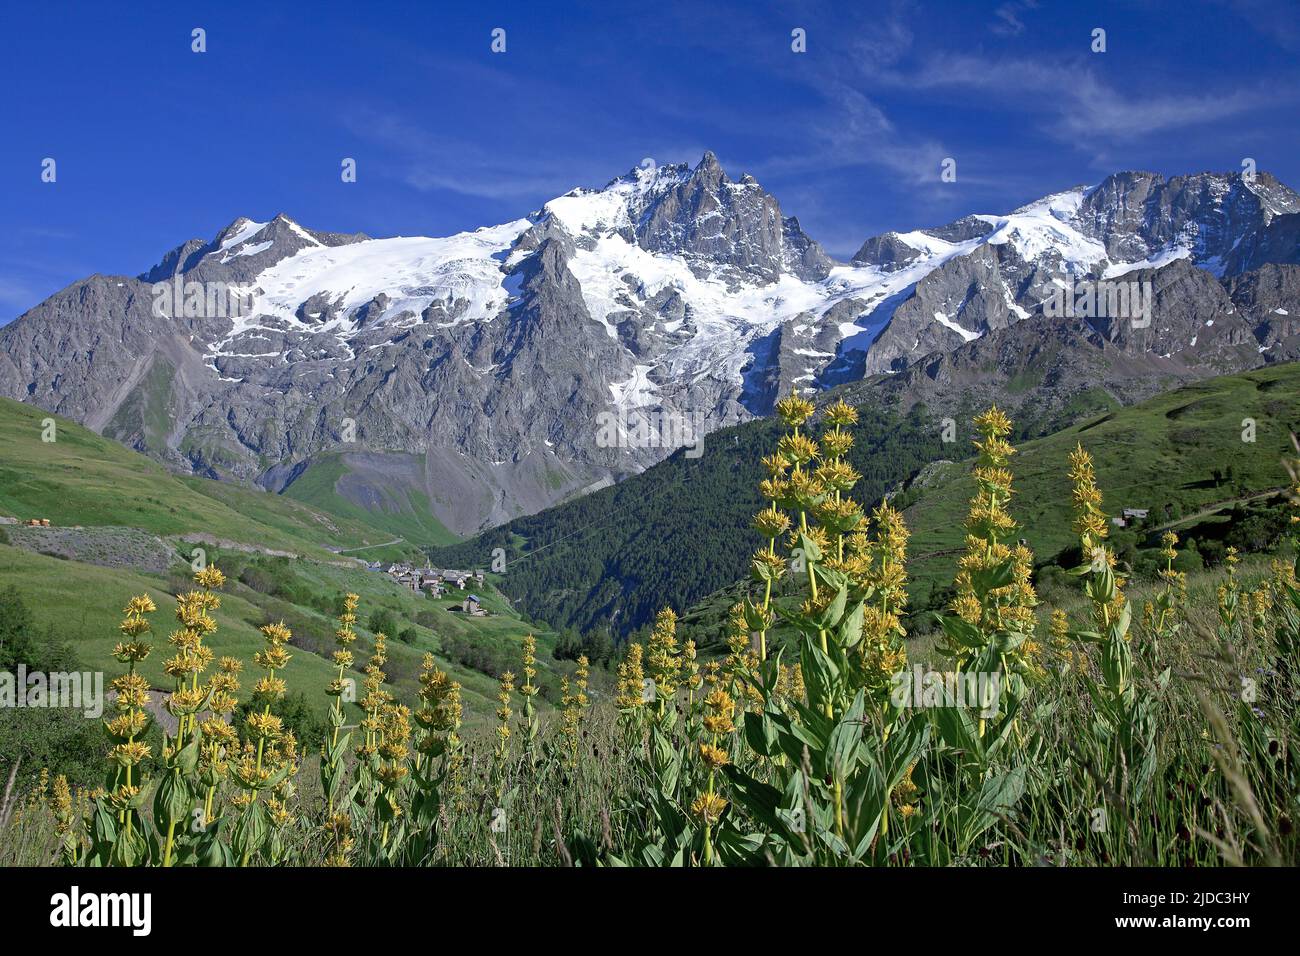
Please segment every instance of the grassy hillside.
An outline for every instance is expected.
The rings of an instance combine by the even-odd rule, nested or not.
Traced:
[[[106,680],[123,669],[111,656],[126,599],[136,594],[148,594],[160,610],[154,617],[156,651],[139,668],[155,688],[167,688],[172,685],[161,669],[166,656],[166,634],[174,628],[174,591],[181,580],[119,568],[107,568],[55,558],[0,544],[0,579],[6,587],[15,586],[34,615],[39,628],[50,627],[58,637],[71,644],[83,669],[106,672]],[[214,614],[220,628],[209,643],[218,655],[231,655],[248,662],[263,643],[257,627],[264,623],[264,613],[237,589],[223,597],[222,607]],[[325,686],[331,679],[329,662],[313,654],[295,654],[286,672],[286,679],[294,690]]]
[[[1288,481],[1281,459],[1291,447],[1291,433],[1300,431],[1300,365],[1288,364],[1239,375],[1216,378],[1169,392],[1143,403],[1084,421],[1043,438],[1024,443],[1012,461],[1016,492],[1010,510],[1022,527],[1021,533],[1041,560],[1052,558],[1073,544],[1067,456],[1079,443],[1092,454],[1108,512],[1117,517],[1124,508],[1149,509],[1148,520],[1132,531],[1112,529],[1115,535],[1135,537],[1142,544],[1157,529],[1194,523],[1208,514],[1281,487]],[[910,569],[918,585],[951,582],[954,551],[963,547],[965,516],[973,487],[967,462],[938,465],[897,499],[912,532]],[[1254,421],[1254,441],[1243,441],[1244,419]]]
[[[373,647],[371,626],[377,612],[389,613],[388,663],[384,666],[392,692],[409,703],[415,700],[421,657],[428,651],[462,685],[466,710],[472,724],[487,718],[495,705],[496,677],[507,668],[518,672],[519,642],[527,632],[537,635],[542,699],[558,699],[558,674],[572,666],[553,661],[554,633],[523,621],[491,586],[476,589],[491,616],[473,619],[447,610],[464,599],[464,592],[453,591],[434,601],[400,586],[384,574],[301,560],[214,550],[208,556],[229,578],[216,619],[220,628],[207,642],[217,654],[238,657],[251,669],[252,654],[263,646],[259,626],[282,619],[293,631],[293,659],[285,675],[290,691],[304,693],[311,708],[323,715],[330,701],[322,691],[334,673],[328,658],[332,652],[338,596],[350,591],[360,595],[358,670]],[[56,637],[70,644],[82,668],[116,674],[122,669],[111,657],[124,604],[134,594],[150,594],[160,611],[153,616],[156,650],[140,669],[156,689],[172,686],[161,667],[166,655],[165,635],[173,628],[174,595],[189,588],[187,566],[180,564],[165,574],[144,573],[127,568],[108,568],[51,557],[0,543],[0,585],[16,587],[41,629],[51,628]],[[359,670],[351,675],[360,683]]]
[[[198,533],[266,548],[291,551],[323,559],[331,548],[353,548],[387,542],[394,536],[350,516],[332,515],[303,503],[236,484],[173,475],[156,462],[76,424],[29,405],[0,398],[0,513],[21,518],[48,518],[55,525],[116,526],[134,527],[164,536]],[[54,442],[43,441],[43,420],[55,418]]]
[[[314,460],[309,467],[284,490],[283,496],[302,502],[342,519],[357,521],[388,532],[391,537],[413,546],[440,546],[452,544],[460,539],[437,519],[426,496],[417,490],[407,487],[395,487],[373,508],[362,507],[338,492],[337,485],[348,471],[341,455],[327,455]],[[372,557],[372,552],[366,551],[363,556]]]

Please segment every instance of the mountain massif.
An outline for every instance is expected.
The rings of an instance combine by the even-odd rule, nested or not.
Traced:
[[[282,215],[265,222],[239,218],[210,241],[189,240],[139,276],[92,276],[63,289],[0,330],[0,394],[67,416],[184,472],[256,483],[274,493],[321,486],[352,508],[423,508],[455,534],[470,534],[636,474],[700,435],[768,413],[782,393],[831,389],[908,412],[919,404],[935,414],[996,398],[1038,419],[1067,421],[1082,409],[1138,401],[1182,382],[1300,358],[1300,196],[1267,174],[1198,174],[1171,178],[1130,171],[1050,196],[1005,215],[969,215],[945,226],[868,238],[850,262],[835,262],[752,176],[731,179],[710,152],[694,166],[645,164],[597,189],[578,189],[515,221],[445,238],[383,238],[314,231]],[[1106,282],[1134,295],[1119,315],[1106,306]]]

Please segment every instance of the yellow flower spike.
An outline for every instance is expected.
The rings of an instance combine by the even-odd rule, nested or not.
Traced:
[[[849,492],[861,478],[860,474],[847,463],[837,460],[830,460],[821,464],[814,473],[814,477],[824,492]]]
[[[772,454],[761,458],[761,464],[769,478],[778,478],[783,475],[788,468],[788,462],[781,456],[777,454]]]
[[[973,420],[979,437],[973,443],[979,453],[972,473],[976,486],[966,521],[967,535],[965,552],[958,562],[958,571],[954,583],[958,595],[950,605],[954,614],[985,632],[1004,630],[1024,634],[1027,638],[1012,656],[1025,663],[1033,648],[1032,636],[1036,623],[1033,608],[1038,604],[1031,582],[1033,554],[1024,546],[1010,547],[1002,542],[1019,527],[1005,508],[1013,495],[1013,475],[1006,465],[1016,451],[1005,439],[1012,429],[1011,420],[995,406]],[[978,595],[973,583],[981,572],[1009,563],[1011,567],[1013,582]],[[962,666],[972,655],[971,649],[948,643],[945,651]]]
[[[215,566],[209,566],[195,573],[194,578],[195,582],[207,590],[218,590],[224,586],[225,580],[224,574]]]
[[[618,685],[617,707],[626,715],[635,714],[646,704],[644,690],[643,649],[640,643],[633,642],[628,647],[625,660],[617,667]]]
[[[813,439],[801,434],[789,434],[782,437],[778,443],[778,453],[794,466],[804,466],[816,458],[819,452],[819,446]]]
[[[788,426],[797,428],[807,422],[816,410],[811,401],[792,394],[778,401],[775,408],[777,417]]]
[[[716,824],[728,805],[727,801],[715,793],[703,792],[698,795],[693,802],[691,808],[692,813],[708,826]]]
[[[131,598],[123,613],[132,616],[139,616],[155,612],[157,609],[155,604],[151,598],[147,595],[140,595]]]
[[[843,399],[839,399],[825,409],[824,420],[832,426],[849,426],[855,424],[858,420],[858,414],[857,409],[848,405]]]
[[[788,532],[790,528],[790,520],[787,515],[782,512],[770,509],[766,509],[753,516],[753,527],[765,538],[774,539]]]
[[[676,636],[676,615],[671,609],[665,608],[658,613],[647,646],[646,663],[649,676],[654,681],[659,714],[663,713],[667,703],[676,693],[680,677],[682,664]]]
[[[735,705],[733,698],[723,689],[719,687],[709,693],[706,697],[704,703],[706,712],[703,721],[705,729],[712,733],[718,735],[732,733],[735,729],[734,719]]]
[[[705,765],[712,770],[720,769],[730,763],[729,757],[726,751],[719,747],[707,743],[701,742],[698,746],[700,756]]]

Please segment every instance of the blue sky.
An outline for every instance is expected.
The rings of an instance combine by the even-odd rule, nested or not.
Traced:
[[[1041,195],[1132,167],[1167,173],[1239,169],[1244,156],[1300,189],[1300,13],[1293,0],[1102,4],[1065,2],[760,2],[368,3],[226,3],[7,6],[0,44],[0,324],[74,280],[95,272],[138,274],[188,237],[209,238],[240,214],[262,220],[282,211],[310,228],[384,235],[440,235],[517,218],[576,185],[600,185],[643,160],[694,162],[711,148],[732,176],[752,172],[835,256],[846,257],[873,233],[939,224],[969,212],[1003,212]],[[338,174],[343,157],[356,158],[359,181],[345,185]],[[190,52],[192,28],[207,30],[207,53]],[[957,160],[957,182],[939,181],[944,157]],[[57,183],[39,181],[45,157],[57,160]],[[1094,27],[1106,29],[1106,53],[1089,50]],[[506,30],[506,53],[491,53],[491,30]],[[807,53],[790,50],[794,28],[806,30]]]

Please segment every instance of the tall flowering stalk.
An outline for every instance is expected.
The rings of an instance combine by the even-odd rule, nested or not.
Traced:
[[[1162,642],[1169,640],[1177,633],[1181,626],[1180,618],[1181,610],[1186,601],[1186,573],[1175,570],[1174,563],[1177,558],[1176,546],[1179,540],[1174,531],[1166,531],[1162,536],[1159,554],[1164,563],[1158,574],[1162,585],[1154,600],[1144,608],[1144,616],[1150,622],[1147,628],[1149,649],[1153,661],[1160,661]]]
[[[728,804],[718,791],[717,773],[731,762],[724,740],[735,731],[734,717],[735,705],[729,694],[720,686],[716,686],[705,697],[703,727],[711,739],[697,743],[699,759],[707,769],[707,780],[705,788],[693,801],[691,811],[703,826],[703,861],[706,866],[715,863],[713,832]]]
[[[830,544],[826,530],[809,524],[809,514],[826,500],[826,494],[809,467],[821,451],[815,440],[803,433],[802,428],[812,416],[815,410],[812,402],[791,394],[776,404],[777,417],[791,430],[778,441],[778,455],[784,459],[791,471],[782,483],[777,503],[798,515],[798,523],[792,534],[791,549],[806,575],[808,595],[803,608],[804,614],[812,618],[821,614],[828,608],[831,596],[825,587],[819,592],[817,569]],[[826,627],[817,627],[818,639],[822,654],[829,654],[828,634]],[[820,702],[827,719],[834,716],[834,701],[828,693]]]
[[[100,811],[93,819],[91,852],[103,864],[132,865],[140,860],[145,850],[139,808],[143,798],[142,781],[134,772],[151,756],[151,748],[142,739],[151,721],[146,708],[149,702],[147,680],[137,672],[138,665],[150,655],[153,646],[143,639],[153,628],[147,616],[157,610],[148,594],[131,598],[124,610],[125,618],[118,627],[125,640],[116,643],[113,657],[128,668],[127,673],[114,678],[110,685],[114,695],[113,705],[116,715],[104,724],[111,743],[108,759],[115,769],[110,781],[111,790],[97,801]],[[117,825],[114,829],[108,821],[115,817]]]
[[[412,773],[415,789],[412,800],[412,837],[407,846],[408,858],[415,862],[424,862],[435,852],[433,841],[444,808],[459,799],[462,785],[464,754],[459,732],[463,716],[460,685],[436,666],[433,656],[427,653],[423,658],[419,693],[420,705],[413,716],[421,732],[416,744],[416,755]]]
[[[815,514],[818,524],[833,536],[831,552],[826,561],[827,567],[834,568],[838,562],[844,562],[846,536],[858,529],[864,520],[861,507],[855,502],[845,497],[862,477],[843,458],[853,446],[853,436],[847,429],[858,421],[858,411],[840,399],[825,410],[824,421],[828,428],[821,436],[820,443],[821,455],[819,463],[813,474],[822,496],[815,506]]]
[[[499,806],[504,793],[511,752],[511,720],[513,712],[510,706],[514,689],[515,674],[507,670],[499,680],[496,715],[498,719],[495,744],[493,751],[493,770],[492,774],[494,794]]]
[[[955,615],[942,618],[946,651],[960,670],[974,672],[1000,679],[1000,700],[980,701],[979,735],[983,738],[989,718],[1012,712],[1024,695],[1024,677],[1037,673],[1038,646],[1034,640],[1036,596],[1032,584],[1033,554],[1026,545],[1006,543],[1019,527],[1006,509],[1013,495],[1013,475],[1007,464],[1016,451],[1007,440],[1013,424],[996,405],[975,418],[977,459],[972,473],[977,488],[966,522],[966,546],[954,584],[958,595],[951,606]]]
[[[573,771],[577,770],[579,747],[579,728],[581,716],[577,695],[571,691],[570,678],[566,675],[561,677],[561,723],[560,730],[562,749],[562,763],[566,769]]]
[[[648,700],[645,683],[645,674],[643,664],[643,646],[639,643],[633,641],[628,647],[624,661],[617,667],[617,689],[616,706],[618,710],[620,722],[629,738],[639,731]]]
[[[365,715],[360,724],[363,736],[356,748],[357,766],[357,792],[354,798],[358,805],[369,808],[373,805],[378,793],[377,775],[379,768],[378,748],[381,729],[380,715],[385,705],[391,702],[391,696],[382,688],[387,676],[382,669],[387,660],[386,635],[380,632],[375,634],[373,651],[364,669],[364,695],[360,702]]]
[[[376,804],[377,814],[381,829],[381,848],[388,848],[393,826],[401,823],[403,815],[403,788],[409,774],[408,762],[411,755],[409,743],[411,737],[410,708],[390,701],[384,704],[379,715],[377,752],[380,763],[377,773],[380,791]]]
[[[1094,623],[1100,628],[1106,627],[1125,603],[1122,591],[1124,580],[1115,575],[1116,558],[1105,542],[1108,535],[1108,519],[1102,507],[1102,496],[1096,484],[1092,458],[1079,444],[1069,457],[1074,513],[1073,529],[1078,536],[1085,564],[1090,572],[1102,579],[1109,575],[1113,578],[1113,588],[1109,586],[1092,593]]]
[[[331,658],[337,670],[335,678],[327,688],[327,693],[333,700],[330,712],[331,733],[328,743],[323,744],[320,762],[320,778],[327,800],[328,832],[336,847],[341,845],[339,839],[345,827],[334,818],[344,774],[344,756],[348,747],[350,733],[342,733],[345,723],[343,700],[350,686],[344,675],[354,664],[354,656],[351,649],[357,638],[355,628],[359,598],[357,594],[347,593],[343,600],[343,609],[338,618],[338,625],[334,633],[336,648]],[[335,862],[340,862],[340,855],[335,854]]]
[[[272,707],[284,698],[287,689],[284,679],[276,674],[288,666],[291,656],[286,649],[292,636],[291,632],[282,621],[260,627],[266,646],[254,654],[254,663],[266,672],[253,685],[253,703],[262,707],[261,714],[251,714],[247,720],[249,735],[257,741],[259,763],[265,758],[268,744],[272,745],[280,738],[282,731],[282,722],[272,714]]]
[[[590,700],[587,693],[589,687],[590,661],[586,655],[580,655],[577,660],[575,671],[575,684],[576,694],[580,715],[580,719],[585,720],[588,715],[590,704]],[[683,664],[684,670],[687,665]],[[691,648],[694,646],[692,641]]]
[[[1102,509],[1102,496],[1096,485],[1091,455],[1079,445],[1069,456],[1069,476],[1073,484],[1072,495],[1075,515],[1073,527],[1078,535],[1084,562],[1077,571],[1085,580],[1085,590],[1091,602],[1093,624],[1103,648],[1102,672],[1107,686],[1116,702],[1132,697],[1132,660],[1129,604],[1122,591],[1124,580],[1115,573],[1115,556],[1105,543],[1108,531],[1106,515]]]
[[[698,660],[698,649],[693,639],[689,639],[683,644],[681,662],[681,675],[682,683],[687,692],[687,712],[691,713],[694,709],[696,691],[702,686],[702,680],[699,673],[700,667]],[[581,689],[584,699],[584,712],[588,705],[585,700],[586,682],[586,660],[585,656],[580,659],[580,667],[582,671],[582,680]]]
[[[776,618],[772,609],[773,589],[785,575],[785,561],[776,553],[776,541],[790,531],[790,518],[778,508],[778,501],[784,498],[785,474],[789,467],[789,461],[782,454],[773,454],[761,460],[768,477],[760,483],[760,494],[769,501],[768,506],[753,517],[753,527],[767,542],[754,554],[751,563],[751,572],[754,579],[763,584],[763,596],[760,603],[747,602],[742,608],[740,622],[743,626],[736,631],[741,643],[731,648],[735,656],[749,642],[745,639],[750,631],[756,636],[756,652],[761,663],[767,660],[767,632]]]
[[[1236,548],[1229,546],[1226,551],[1224,563],[1226,571],[1225,582],[1217,588],[1217,600],[1220,619],[1219,638],[1222,643],[1240,644],[1244,632],[1241,611],[1242,602],[1240,585],[1237,578],[1236,573],[1240,560]]]
[[[55,833],[59,839],[61,859],[65,865],[76,865],[81,861],[82,845],[81,835],[78,829],[81,819],[76,810],[70,787],[66,776],[61,774],[55,777],[48,801],[48,805],[54,820]]]
[[[565,766],[572,771],[576,771],[579,767],[581,728],[590,704],[587,692],[589,677],[589,662],[587,656],[583,655],[579,659],[572,683],[567,676],[562,677],[561,690],[561,738],[563,742],[563,758]]]
[[[243,666],[241,661],[227,656],[219,659],[217,673],[212,676],[210,683],[212,692],[208,703],[209,717],[201,722],[202,744],[200,766],[200,775],[206,788],[203,817],[205,826],[214,819],[214,803],[218,791],[229,770],[228,755],[238,748],[238,734],[229,720],[238,706],[239,678]]]
[[[522,664],[521,673],[523,680],[519,690],[522,701],[520,724],[524,762],[530,769],[535,766],[537,757],[537,745],[539,733],[539,720],[535,704],[538,688],[533,682],[536,675],[536,638],[530,633],[525,636],[522,642]]]
[[[1052,660],[1062,674],[1067,673],[1076,666],[1076,656],[1071,635],[1071,628],[1068,616],[1065,611],[1058,608],[1052,611],[1049,623],[1049,644]]]
[[[176,617],[180,627],[168,637],[176,653],[164,663],[164,670],[176,683],[165,707],[178,721],[177,734],[164,743],[163,762],[169,772],[160,785],[153,803],[155,825],[167,827],[162,866],[171,866],[178,826],[184,824],[201,789],[196,773],[200,757],[201,739],[198,714],[207,708],[213,689],[199,682],[214,658],[213,652],[203,641],[218,629],[212,613],[221,606],[217,592],[224,584],[224,574],[213,565],[195,572],[194,579],[199,589],[177,597]]]
[[[1098,716],[1098,732],[1107,743],[1114,791],[1122,793],[1131,783],[1139,795],[1153,778],[1155,771],[1154,725],[1151,695],[1137,695],[1131,641],[1131,606],[1123,591],[1124,579],[1117,574],[1115,557],[1105,542],[1108,529],[1091,455],[1079,444],[1069,457],[1069,476],[1073,484],[1074,524],[1084,561],[1075,573],[1084,578],[1084,589],[1091,603],[1092,629],[1078,636],[1101,647],[1101,683],[1086,682]],[[1171,573],[1173,555],[1166,557]],[[1167,551],[1172,552],[1172,544],[1167,542]]]
[[[282,621],[260,627],[265,646],[254,655],[254,664],[266,672],[253,686],[253,709],[245,719],[243,747],[239,759],[232,768],[232,775],[241,790],[231,801],[241,812],[233,841],[242,866],[248,865],[253,856],[267,846],[270,838],[291,822],[281,787],[290,776],[297,772],[298,761],[297,744],[293,734],[285,729],[281,718],[272,712],[273,705],[284,698],[286,684],[277,672],[285,669],[292,657],[286,649],[293,634]],[[260,803],[259,796],[266,791],[276,791],[274,802]]]
[[[875,535],[855,534],[849,539],[853,560],[846,562],[845,571],[872,595],[864,607],[862,640],[859,646],[865,670],[864,680],[870,694],[879,702],[887,701],[895,675],[906,670],[907,658],[902,617],[907,605],[906,549],[910,535],[899,512],[884,501],[872,513]]]
[[[849,496],[861,477],[847,461],[858,411],[840,401],[825,408],[820,438],[814,439],[808,425],[815,411],[811,402],[793,394],[777,403],[777,415],[786,428],[773,458],[763,460],[767,475],[759,490],[771,504],[754,518],[754,526],[768,541],[751,563],[764,595],[733,608],[728,623],[729,656],[722,669],[730,679],[723,692],[745,696],[744,739],[755,759],[720,763],[718,752],[700,750],[715,786],[725,777],[732,799],[765,827],[764,854],[781,862],[861,860],[885,831],[882,819],[890,796],[924,740],[925,722],[883,712],[890,675],[904,662],[902,616],[906,603],[906,530],[898,513],[887,506],[876,511],[877,536],[873,539],[863,508]],[[726,797],[706,785],[699,796],[698,816],[716,853]],[[777,616],[798,634],[797,664],[776,661],[764,637]],[[777,539],[788,541],[792,595],[775,595],[786,560],[776,552]],[[712,726],[732,709],[711,691],[705,698],[706,716]],[[758,635],[760,658],[751,666],[745,646],[745,631]],[[879,736],[869,743],[863,732],[874,727]],[[889,749],[887,766],[878,752]]]
[[[762,678],[759,672],[765,663],[764,657],[766,653],[765,637],[766,629],[775,621],[775,612],[769,607],[763,607],[748,599],[731,607],[726,626],[728,654],[720,666],[727,676],[729,689],[737,696],[746,695],[756,692],[762,699],[766,689],[762,685]],[[782,566],[782,558],[775,557],[778,566]],[[758,635],[758,648],[753,638]]]

